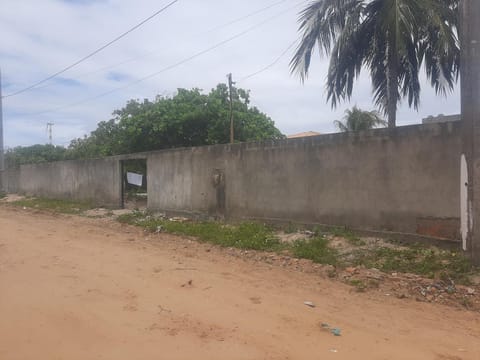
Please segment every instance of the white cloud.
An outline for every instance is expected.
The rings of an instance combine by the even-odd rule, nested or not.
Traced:
[[[256,15],[222,28],[210,31],[218,26],[276,2],[272,0],[225,1],[221,0],[181,0],[175,5],[117,43],[63,75],[61,79],[47,83],[39,88],[4,100],[5,142],[7,146],[25,145],[47,142],[46,123],[50,121],[56,124],[53,130],[55,143],[64,144],[95,129],[98,122],[109,119],[113,110],[122,107],[130,98],[152,98],[158,94],[170,94],[180,87],[199,87],[207,91],[226,79],[225,75],[230,72],[238,79],[257,71],[274,61],[297,37],[297,14],[301,7],[292,9],[293,2],[287,1]],[[7,94],[40,80],[77,60],[109,41],[165,5],[169,1],[147,0],[68,0],[4,0],[0,17],[0,31],[2,35],[2,47],[0,57],[4,86],[3,92]],[[283,133],[294,133],[309,130],[324,132],[334,131],[332,121],[341,118],[344,110],[355,104],[365,108],[373,108],[368,74],[364,74],[355,86],[355,92],[350,104],[343,104],[333,111],[325,99],[326,59],[314,58],[311,75],[304,85],[289,73],[288,62],[292,55],[293,48],[274,67],[238,85],[251,90],[252,103],[271,116]],[[275,15],[275,19],[219,48],[151,79],[92,101],[50,113],[41,113],[45,110],[64,106],[108,91],[158,71],[209,47]],[[421,109],[418,113],[403,105],[398,114],[400,124],[418,123],[424,117],[430,114],[459,112],[459,92],[446,99],[437,97],[424,80]]]

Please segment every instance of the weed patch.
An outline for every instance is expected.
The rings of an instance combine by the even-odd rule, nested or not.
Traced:
[[[221,246],[255,250],[274,251],[286,250],[297,258],[309,259],[316,263],[333,265],[339,268],[347,266],[363,266],[367,268],[376,268],[384,272],[408,272],[432,278],[440,278],[446,280],[454,280],[459,283],[468,284],[468,279],[473,270],[469,261],[459,253],[431,248],[420,245],[398,247],[381,245],[377,246],[367,246],[364,240],[346,228],[316,228],[314,238],[298,240],[291,244],[281,243],[271,228],[259,223],[245,223],[238,225],[230,225],[214,222],[175,222],[157,218],[142,212],[137,211],[132,213],[119,216],[118,221],[140,226],[150,231],[163,231],[174,234],[192,236],[200,240]],[[344,254],[330,244],[329,238],[333,236],[346,239],[353,248],[349,253]],[[370,288],[370,283],[365,285]]]
[[[116,220],[121,223],[133,225],[139,225],[140,220],[148,217],[149,216],[145,213],[140,211],[132,211],[134,212],[124,214],[117,216]]]
[[[363,292],[367,289],[367,285],[363,280],[355,279],[351,279],[349,282],[350,285],[355,287],[358,292]]]
[[[333,236],[346,238],[345,239],[351,244],[357,246],[361,246],[365,245],[365,243],[360,237],[350,230],[346,228],[333,228],[330,232]]]
[[[435,249],[417,245],[397,249],[393,248],[382,247],[375,249],[358,251],[354,261],[356,265],[362,265],[368,268],[376,268],[384,272],[408,272],[432,278],[437,277],[446,280],[456,280],[457,282],[468,283],[468,275],[474,270],[471,264],[462,254],[455,252]]]
[[[295,223],[289,222],[283,229],[286,234],[291,234],[296,233],[299,229],[297,228],[299,227],[294,224]]]
[[[39,198],[26,198],[24,199],[15,201],[11,203],[12,205],[30,208],[45,209],[60,213],[71,214],[79,214],[84,211],[93,208],[93,205],[89,202],[84,202],[64,200],[55,199]]]
[[[292,247],[292,251],[294,256],[300,258],[308,259],[313,261],[317,263],[333,265],[339,265],[338,258],[338,252],[330,247],[329,246],[329,241],[325,237],[317,236],[313,238],[308,240],[300,240],[295,242]]]
[[[347,228],[343,227],[332,227],[318,226],[314,228],[315,235],[330,235],[336,237],[340,237],[345,239],[351,244],[357,246],[362,246],[366,243],[356,234],[352,231]]]
[[[282,247],[279,240],[274,234],[272,229],[262,224],[249,222],[238,225],[229,225],[213,222],[193,222],[189,221],[183,222],[177,222],[161,219],[157,219],[152,216],[143,216],[141,212],[133,212],[135,213],[118,216],[117,220],[123,223],[138,225],[150,231],[164,231],[169,233],[196,237],[201,241],[210,243],[225,247],[233,247],[243,249],[271,251],[276,251]]]

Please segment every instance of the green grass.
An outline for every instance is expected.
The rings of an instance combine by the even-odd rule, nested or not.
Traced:
[[[317,263],[335,265],[339,265],[339,259],[338,252],[330,247],[329,246],[329,241],[325,237],[317,236],[311,239],[300,240],[293,243],[292,248],[292,252],[295,257],[307,259],[311,260]]]
[[[348,283],[352,286],[354,286],[358,292],[363,292],[367,289],[367,285],[363,280],[357,279],[350,279]]]
[[[60,213],[71,214],[79,214],[86,210],[93,208],[93,205],[89,202],[84,202],[64,200],[55,199],[39,198],[27,198],[10,203],[13,205],[23,207],[39,209],[49,210]]]
[[[251,222],[242,223],[238,225],[227,225],[216,222],[176,222],[160,219],[156,219],[152,216],[141,212],[136,212],[119,216],[117,220],[121,222],[140,226],[150,231],[157,231],[159,230],[178,235],[196,236],[199,240],[222,246],[256,250],[272,251],[289,250],[295,257],[300,258],[309,259],[315,262],[334,265],[338,263],[337,252],[328,246],[328,240],[320,236],[306,240],[300,240],[290,245],[280,243],[278,239],[274,235],[273,229],[262,224]]]
[[[314,228],[315,234],[320,235],[332,235],[332,236],[345,238],[350,244],[358,246],[362,246],[366,244],[359,236],[352,231],[345,227],[336,227],[318,226]]]
[[[146,213],[139,211],[133,211],[133,212],[125,214],[120,215],[117,217],[117,221],[121,223],[129,224],[134,225],[139,225],[140,222],[147,219],[151,217],[151,216]]]
[[[310,239],[299,240],[291,244],[282,244],[274,235],[274,229],[259,223],[249,222],[236,225],[228,225],[216,222],[175,222],[162,219],[157,219],[153,216],[142,212],[135,212],[116,218],[121,222],[140,226],[150,231],[162,231],[174,234],[192,236],[197,238],[201,241],[227,247],[277,252],[286,251],[296,258],[309,259],[316,263],[333,265],[338,268],[349,266],[364,266],[368,268],[376,268],[384,272],[408,272],[432,278],[437,277],[447,280],[454,280],[460,283],[468,283],[468,277],[474,270],[469,261],[462,254],[450,251],[441,250],[419,245],[399,247],[388,247],[364,248],[365,242],[353,232],[343,228],[316,228],[314,237]],[[353,252],[346,255],[331,247],[326,234],[345,238],[354,248]]]
[[[157,231],[159,230],[174,234],[197,237],[201,241],[206,242],[225,247],[234,247],[243,249],[276,251],[282,247],[278,238],[274,236],[274,230],[262,224],[252,222],[248,222],[237,225],[227,225],[216,222],[194,222],[190,221],[184,222],[175,222],[161,219],[157,219],[149,215],[145,216],[140,212],[133,213],[120,216],[116,219],[121,222],[138,225],[150,231]]]
[[[364,246],[365,242],[357,235],[352,231],[347,228],[335,227],[330,230],[330,232],[333,236],[342,237],[346,239],[350,244],[358,246]]]
[[[435,249],[420,245],[414,245],[404,248],[392,248],[382,247],[371,250],[360,250],[354,260],[355,265],[363,265],[368,268],[376,268],[384,272],[408,272],[432,278],[437,277],[446,280],[452,279],[464,283],[468,283],[468,274],[472,273],[474,269],[468,259],[458,252]]]
[[[5,192],[1,191],[0,192],[0,199],[2,199],[6,197],[7,195]]]
[[[287,222],[289,223],[287,224],[283,227],[283,231],[287,234],[291,234],[296,233],[299,229],[297,225],[291,222]]]

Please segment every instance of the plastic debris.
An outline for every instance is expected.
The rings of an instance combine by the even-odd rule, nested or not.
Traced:
[[[334,336],[341,336],[341,329],[339,328],[333,328],[332,327],[331,332]]]
[[[168,219],[170,220],[168,221],[175,222],[187,222],[189,219],[185,217],[173,217]]]
[[[446,290],[448,294],[452,294],[456,292],[456,289],[454,285],[450,285],[449,287],[448,285]]]
[[[305,301],[304,303],[305,305],[310,307],[313,308],[315,307],[315,304],[313,302],[309,301]]]
[[[327,323],[322,323],[319,325],[323,328],[322,329],[329,331],[335,336],[341,336],[341,329],[339,328],[333,328]]]

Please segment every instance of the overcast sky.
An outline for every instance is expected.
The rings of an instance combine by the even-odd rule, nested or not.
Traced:
[[[90,133],[99,121],[110,119],[113,110],[123,107],[128,99],[154,98],[157,94],[172,95],[179,88],[197,87],[208,91],[219,83],[226,81],[226,74],[231,72],[237,81],[270,65],[298,38],[297,25],[298,12],[308,1],[288,0],[246,0],[240,1],[218,0],[179,0],[176,4],[141,27],[90,59],[36,89],[3,99],[5,145],[9,147],[48,142],[46,123],[53,122],[53,143],[66,146],[71,139]],[[95,50],[157,11],[171,1],[143,0],[1,0],[0,21],[0,67],[2,71],[3,95],[7,95],[32,84],[62,69]],[[333,120],[342,118],[344,110],[355,105],[367,110],[373,109],[370,80],[366,71],[357,82],[351,102],[342,104],[333,111],[325,97],[325,82],[328,60],[316,56],[312,63],[310,76],[304,85],[290,73],[288,64],[294,51],[293,46],[273,66],[251,78],[238,82],[237,86],[251,90],[251,103],[270,116],[283,133],[290,134],[311,130],[325,133],[334,132]],[[398,115],[398,125],[421,123],[421,118],[431,115],[460,113],[459,90],[447,97],[437,96],[424,80],[419,112],[402,105]],[[141,82],[133,82],[177,63],[240,33],[244,34],[202,55]]]

